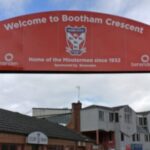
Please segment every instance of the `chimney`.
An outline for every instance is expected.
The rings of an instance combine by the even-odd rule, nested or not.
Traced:
[[[76,132],[80,132],[80,113],[82,105],[79,100],[77,103],[72,103],[72,114],[70,123],[68,124],[68,128],[70,128],[76,131]]]

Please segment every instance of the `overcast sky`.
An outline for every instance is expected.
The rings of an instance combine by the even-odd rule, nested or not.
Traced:
[[[6,109],[16,111],[27,114],[31,114],[32,107],[61,108],[66,107],[70,107],[72,102],[76,102],[78,98],[77,88],[75,87],[80,86],[80,100],[85,107],[92,104],[108,106],[115,106],[127,104],[131,106],[135,111],[145,111],[150,110],[150,73],[146,74],[0,74],[0,107]],[[110,0],[44,0],[0,0],[0,20],[8,19],[9,18],[32,13],[49,11],[56,10],[84,10],[100,12],[124,17],[139,21],[145,23],[149,25],[150,23],[150,0]]]

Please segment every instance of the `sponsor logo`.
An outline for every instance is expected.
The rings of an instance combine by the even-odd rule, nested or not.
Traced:
[[[150,62],[150,56],[146,54],[145,54],[141,56],[141,62],[146,63]]]
[[[18,64],[18,62],[14,61],[14,54],[9,52],[7,53],[5,53],[3,57],[4,61],[0,61],[0,65],[3,66],[17,66]]]
[[[12,62],[14,58],[14,55],[11,53],[6,53],[4,56],[4,60],[7,62]]]
[[[146,54],[144,54],[140,56],[140,62],[132,62],[131,65],[133,67],[149,67],[150,69],[150,55]]]
[[[74,26],[76,27],[74,27],[68,26],[65,28],[66,36],[66,43],[67,41],[66,53],[67,51],[70,55],[79,56],[86,52],[86,46],[85,48],[86,40],[86,36],[87,28],[83,26],[79,27]]]

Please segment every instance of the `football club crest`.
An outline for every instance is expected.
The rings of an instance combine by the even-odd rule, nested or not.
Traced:
[[[67,44],[66,51],[71,55],[76,55],[74,56],[81,55],[86,52],[86,48],[85,46],[86,40],[86,36],[87,28],[83,26],[79,27],[74,26],[76,27],[67,26],[65,29],[66,34],[66,38]]]

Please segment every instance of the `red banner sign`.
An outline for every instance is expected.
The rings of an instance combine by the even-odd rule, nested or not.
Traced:
[[[30,71],[34,72],[39,71],[46,72],[44,71],[53,72],[117,72],[134,72],[136,71],[141,72],[145,71],[150,72],[150,29],[149,25],[123,18],[99,13],[72,11],[63,11],[57,12],[51,12],[28,15],[6,20],[0,22],[0,71],[24,71],[22,72]]]

